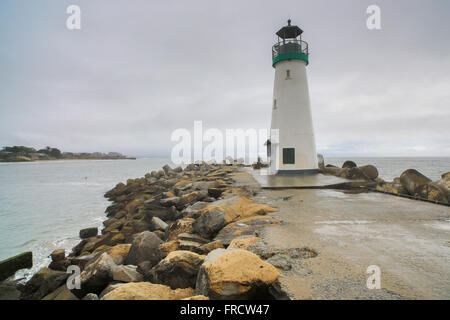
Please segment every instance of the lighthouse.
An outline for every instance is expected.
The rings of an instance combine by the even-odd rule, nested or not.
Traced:
[[[291,25],[291,20],[288,20],[288,25],[283,27],[276,33],[278,40],[272,48],[272,65],[275,70],[270,138],[267,142],[267,153],[271,174],[293,174],[318,173],[318,165],[313,127],[306,70],[309,60],[308,44],[302,40],[302,30],[297,26]]]

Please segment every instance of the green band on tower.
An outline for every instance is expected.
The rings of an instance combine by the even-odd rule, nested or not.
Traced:
[[[272,66],[274,67],[276,63],[280,61],[287,60],[296,59],[305,61],[308,66],[309,62],[309,58],[308,55],[304,53],[293,52],[289,53],[281,54],[273,58],[273,62]]]

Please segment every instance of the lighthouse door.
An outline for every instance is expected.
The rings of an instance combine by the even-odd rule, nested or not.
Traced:
[[[283,164],[295,164],[295,148],[283,148]]]

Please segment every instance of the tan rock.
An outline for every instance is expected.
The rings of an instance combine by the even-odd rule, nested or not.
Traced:
[[[224,248],[222,243],[220,240],[216,240],[208,243],[201,246],[197,249],[198,252],[203,254],[207,254],[213,250],[221,248]]]
[[[190,182],[191,184],[191,181],[183,179],[184,180],[182,180],[178,182],[173,186],[176,188],[183,187],[189,184]]]
[[[249,236],[251,237],[242,237],[233,239],[230,244],[228,248],[233,248],[246,249],[251,245],[254,243],[255,243],[262,239],[258,237],[253,237]]]
[[[92,252],[94,253],[105,250],[106,249],[112,248],[111,247],[111,246],[106,245],[102,245],[98,247]]]
[[[54,250],[51,254],[50,253],[52,261],[56,262],[59,261],[64,260],[65,256],[65,249],[56,249],[58,250]]]
[[[109,251],[108,250],[109,256],[113,259],[114,259],[119,256],[123,258],[123,260],[125,259],[131,247],[131,244],[119,244],[112,247],[111,247]]]
[[[233,199],[224,199],[223,203],[207,206],[208,210],[219,208],[225,211],[225,218],[228,223],[235,221],[255,215],[272,212],[276,211],[276,209],[266,205],[254,203],[250,198],[244,197],[233,197]]]
[[[158,263],[152,270],[150,282],[164,284],[170,286],[172,289],[194,287],[199,269],[205,258],[205,256],[190,251],[180,250],[172,252],[165,258]]]
[[[164,243],[160,245],[160,249],[166,253],[167,254],[168,254],[173,251],[177,250],[178,246],[178,241],[176,240],[170,240],[172,241],[164,242]]]
[[[196,287],[196,294],[208,296],[214,299],[240,299],[263,298],[268,296],[268,287],[275,282],[279,276],[277,269],[270,264],[264,261],[255,254],[246,250],[238,249],[217,249],[209,253],[201,267],[197,278]]]
[[[192,233],[193,231],[193,226],[192,226],[195,221],[195,219],[191,218],[184,218],[178,220],[172,224],[171,225],[168,230],[168,236],[167,240],[173,240],[177,239],[177,236],[182,233]]]
[[[201,295],[198,295],[194,296],[182,299],[180,300],[209,300],[209,298],[205,296]]]
[[[164,285],[158,284],[154,284],[147,282],[136,282],[134,283],[128,283],[121,286],[113,290],[101,298],[101,300],[178,300],[194,296],[194,291],[192,288],[180,289],[173,290],[169,287]]]

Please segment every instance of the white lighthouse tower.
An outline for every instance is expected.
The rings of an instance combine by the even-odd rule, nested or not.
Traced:
[[[271,128],[270,138],[267,143],[267,151],[271,174],[283,174],[314,173],[318,172],[318,165],[312,119],[306,71],[309,56],[307,43],[300,38],[303,32],[298,26],[291,26],[291,20],[288,20],[288,25],[282,28],[276,33],[279,41],[272,47],[272,64],[275,69],[275,75],[273,97]]]

